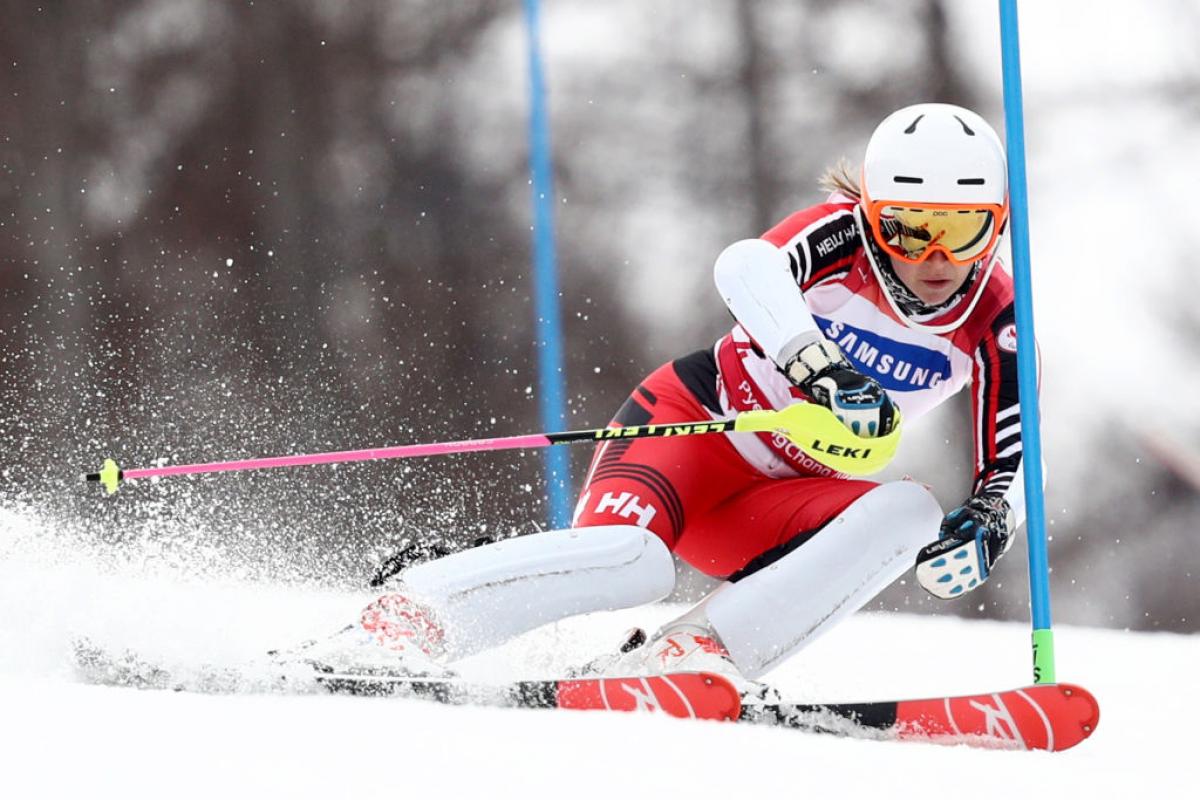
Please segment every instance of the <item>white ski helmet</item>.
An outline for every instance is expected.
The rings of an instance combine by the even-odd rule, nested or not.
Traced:
[[[932,251],[940,251],[959,266],[975,268],[986,263],[975,276],[973,295],[966,304],[954,303],[963,312],[951,324],[914,324],[907,314],[900,314],[911,326],[947,332],[961,325],[974,307],[991,272],[998,241],[1008,219],[1007,169],[1003,146],[994,129],[980,115],[956,105],[929,103],[909,106],[892,113],[879,124],[867,144],[861,179],[862,199],[856,211],[865,239],[873,238],[883,253],[910,263],[922,262]],[[900,313],[891,289],[870,247],[867,254],[895,310]]]
[[[892,113],[879,124],[868,142],[863,164],[862,185],[865,194],[873,200],[970,205],[996,205],[1008,209],[1006,161],[1003,146],[994,129],[980,115],[956,105],[929,103],[909,106]]]

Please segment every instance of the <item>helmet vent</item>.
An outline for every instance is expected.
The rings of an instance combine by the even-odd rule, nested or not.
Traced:
[[[959,117],[956,115],[954,115],[956,120],[960,122],[965,133],[970,136],[975,136],[975,132]]]
[[[957,180],[958,185],[985,185],[985,179],[981,178],[961,178]]]
[[[903,176],[898,175],[893,177],[894,183],[911,184],[923,184],[923,178],[919,177]]]
[[[904,131],[905,134],[910,134],[914,133],[918,124],[925,115],[923,114],[917,116],[913,121]]]

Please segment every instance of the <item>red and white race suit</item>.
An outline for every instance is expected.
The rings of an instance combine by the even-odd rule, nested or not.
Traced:
[[[835,196],[830,201],[792,214],[761,237],[786,254],[792,275],[782,290],[802,298],[795,330],[771,331],[770,341],[782,341],[814,324],[863,373],[881,382],[909,424],[969,384],[974,413],[975,491],[1005,496],[1020,520],[1023,516],[1020,421],[1011,277],[994,262],[981,272],[974,286],[932,318],[913,324],[889,299],[851,201]],[[849,479],[814,461],[781,434],[734,434],[608,441],[598,447],[576,509],[575,526],[634,523],[655,533],[680,557],[707,574],[738,580],[795,550],[875,483]],[[744,410],[781,407],[806,400],[756,339],[747,320],[738,316],[738,324],[711,349],[697,352],[661,366],[638,386],[614,418],[613,425],[648,424],[729,418]],[[773,292],[782,285],[774,274],[764,287],[745,291]]]

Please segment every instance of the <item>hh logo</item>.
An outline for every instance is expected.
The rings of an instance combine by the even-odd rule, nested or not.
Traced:
[[[658,511],[655,507],[647,503],[643,503],[640,497],[631,492],[626,491],[621,493],[605,492],[595,507],[595,513],[600,514],[607,512],[611,512],[628,519],[636,517],[636,524],[642,527],[647,527]]]

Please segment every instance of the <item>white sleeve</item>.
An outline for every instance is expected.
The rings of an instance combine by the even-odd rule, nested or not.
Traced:
[[[804,346],[823,337],[792,275],[787,255],[771,243],[761,239],[746,239],[730,245],[718,256],[714,268],[715,283],[723,300],[735,318],[775,363],[781,367]]]

